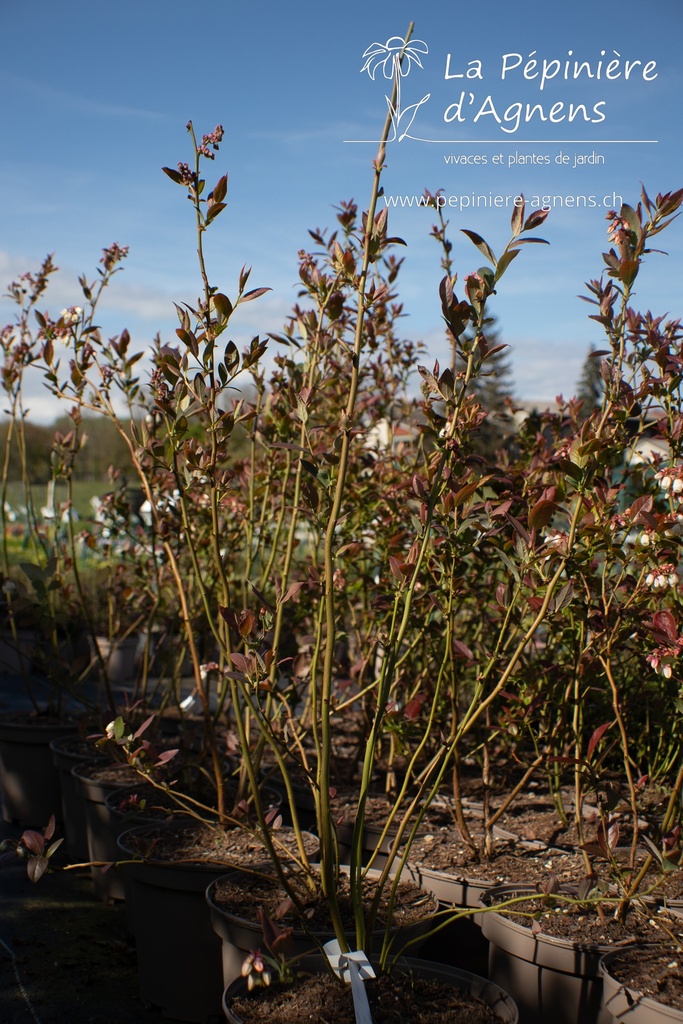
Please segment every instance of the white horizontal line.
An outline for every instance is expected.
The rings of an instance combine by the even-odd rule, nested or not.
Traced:
[[[660,140],[635,140],[631,139],[617,140],[597,140],[563,139],[550,140],[497,139],[492,140],[480,139],[449,139],[439,140],[411,139],[411,141],[443,145],[474,144],[537,144],[541,145],[574,144],[604,145],[609,144],[658,144]],[[354,144],[369,143],[379,144],[379,140],[342,140],[346,143]]]

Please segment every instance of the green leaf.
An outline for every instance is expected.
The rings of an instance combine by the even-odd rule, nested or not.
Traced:
[[[495,278],[496,283],[501,277],[510,264],[519,253],[519,249],[510,249],[503,253],[496,265]]]
[[[233,309],[232,303],[228,297],[222,293],[218,292],[212,296],[212,300],[214,307],[221,318],[226,320],[231,316]]]

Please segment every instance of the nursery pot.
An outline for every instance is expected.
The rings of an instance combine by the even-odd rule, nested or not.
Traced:
[[[89,638],[92,658],[96,658],[98,653],[104,662],[107,676],[110,684],[119,685],[136,682],[138,663],[138,653],[141,641],[140,636],[132,635],[123,639],[112,641],[105,637]],[[97,652],[95,650],[95,643],[97,647]]]
[[[517,1024],[519,1016],[514,1000],[497,985],[471,973],[428,961],[411,958],[401,958],[395,970],[402,973],[409,973],[414,979],[429,979],[441,982],[447,986],[456,988],[463,994],[485,1002],[490,1008],[497,1019],[508,1024]],[[223,1009],[225,1016],[230,1024],[243,1024],[243,1019],[232,1010],[233,999],[246,994],[247,986],[246,979],[240,977],[226,988],[223,998]],[[321,954],[305,957],[301,962],[300,967],[305,974],[324,973],[329,970],[326,958]],[[247,997],[253,999],[260,999],[267,990],[256,987]],[[276,1024],[289,1024],[281,1008]]]
[[[64,836],[67,849],[72,859],[77,862],[83,862],[89,859],[86,825],[85,808],[79,782],[72,774],[72,768],[80,764],[93,761],[94,749],[87,741],[72,735],[59,737],[51,741],[49,745],[53,762],[59,773],[64,829]]]
[[[127,764],[113,764],[109,761],[91,761],[72,767],[71,775],[79,790],[85,821],[88,853],[86,859],[95,862],[111,863],[112,867],[103,872],[102,867],[92,866],[91,873],[96,894],[103,900],[125,900],[125,894],[123,874],[114,866],[120,855],[116,840],[120,830],[117,823],[112,817],[105,801],[108,794],[140,778],[137,772]]]
[[[77,727],[75,723],[44,720],[37,717],[23,720],[0,718],[0,788],[3,820],[24,827],[44,827],[53,814],[58,822],[62,817],[62,806],[59,771],[54,765],[49,744],[54,738],[77,733]]]
[[[611,1014],[602,1007],[602,979],[599,966],[601,957],[612,947],[576,943],[531,930],[492,909],[480,915],[482,933],[489,941],[489,978],[509,992],[518,1004],[523,1022],[530,1024],[612,1024]],[[512,884],[493,887],[484,894],[481,903],[486,909],[516,896],[538,896],[538,891],[533,886]]]
[[[600,962],[600,969],[603,980],[603,1005],[616,1021],[628,1024],[683,1024],[683,1011],[642,993],[628,983],[620,981],[612,973],[619,963],[629,956],[630,951],[621,949],[604,955]],[[657,947],[642,946],[637,949],[637,956],[641,965],[660,952]],[[667,962],[674,955],[671,945],[664,952],[663,961],[656,969],[659,973],[666,972]]]
[[[217,878],[241,866],[235,863],[217,862],[217,853],[205,860],[195,859],[178,863],[150,854],[146,860],[141,860],[140,842],[167,832],[171,835],[178,830],[195,828],[194,823],[186,821],[157,823],[127,830],[118,838],[119,856],[126,859],[121,866],[131,885],[140,992],[143,1001],[159,1008],[165,1016],[184,1021],[205,1023],[221,1019],[221,996],[224,988],[220,942],[213,929],[205,897],[207,886]],[[267,855],[263,850],[253,866],[260,864],[262,871]]]
[[[225,987],[241,976],[242,965],[248,953],[263,945],[263,933],[260,925],[255,918],[255,909],[253,918],[246,918],[227,909],[216,900],[216,891],[222,882],[239,883],[241,871],[229,873],[211,883],[206,890],[206,899],[210,909],[212,925],[222,944],[223,979]],[[334,938],[334,933],[331,928],[323,932],[316,931],[311,936],[302,929],[295,929],[288,943],[288,956],[298,957],[315,952],[316,947]],[[409,941],[420,937],[428,931],[431,919],[438,909],[438,903],[434,899],[423,921],[406,927],[399,926],[392,932],[397,935],[396,948]],[[381,945],[384,933],[383,927],[373,933],[368,954]],[[352,945],[355,941],[355,932],[347,932],[347,939]],[[378,878],[381,872],[370,870],[368,874],[370,878]],[[410,951],[417,951],[421,944],[415,941]],[[277,886],[279,881],[274,877],[272,882]]]
[[[489,944],[480,927],[480,914],[472,914],[455,919],[433,936],[427,938],[422,951],[426,958],[459,967],[473,973],[486,976],[488,972]],[[433,893],[438,900],[441,910],[478,909],[482,897],[492,886],[492,882],[460,876],[416,865],[408,864],[402,875],[421,887]]]

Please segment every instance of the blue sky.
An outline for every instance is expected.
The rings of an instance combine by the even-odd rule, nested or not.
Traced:
[[[428,51],[403,80],[403,108],[424,98],[405,140],[389,145],[384,185],[387,196],[420,195],[425,188],[450,195],[596,196],[599,203],[612,192],[635,204],[642,180],[651,195],[683,186],[680,127],[683,7],[678,0],[628,0],[599,10],[593,0],[575,0],[571,8],[536,0],[487,4],[349,0],[344,4],[209,1],[193,6],[173,0],[117,0],[113,3],[2,0],[0,22],[4,44],[0,80],[0,284],[37,267],[49,251],[61,269],[43,306],[53,313],[79,300],[77,275],[92,272],[104,247],[115,241],[131,246],[124,274],[117,275],[98,319],[109,336],[126,327],[141,347],[158,331],[171,341],[176,323],[173,301],[193,301],[198,292],[191,208],[160,169],[190,158],[185,123],[191,117],[200,136],[221,122],[227,132],[214,171],[229,173],[228,209],[209,234],[211,280],[230,296],[242,263],[253,265],[251,284],[272,287],[268,297],[245,307],[233,329],[236,342],[279,328],[296,295],[297,251],[309,243],[308,228],[332,225],[339,200],[368,201],[373,144],[353,141],[376,138],[384,118],[390,82],[361,72],[366,47],[404,33],[411,18]],[[517,397],[540,400],[573,393],[589,344],[601,345],[600,333],[580,299],[584,281],[601,273],[606,209],[555,205],[542,231],[550,246],[527,247],[502,282],[495,303],[502,339],[510,344]],[[429,345],[429,360],[446,358],[438,301],[439,251],[429,236],[433,214],[415,207],[390,212],[390,230],[406,239],[402,295],[406,312],[404,333]],[[679,221],[661,239],[670,256],[650,256],[637,286],[642,308],[681,315],[683,232]],[[482,262],[459,228],[475,229],[499,252],[508,240],[510,209],[452,209],[448,212],[459,279]],[[601,79],[563,77],[565,60],[603,62]],[[38,421],[56,412],[37,379],[30,383],[31,415]],[[516,102],[538,107],[530,122],[511,131]],[[560,72],[541,84],[538,70],[560,60]],[[450,155],[480,158],[476,165],[447,162]],[[583,104],[590,121],[580,110],[570,124],[569,104]],[[443,120],[461,98],[460,120]],[[3,301],[0,319],[8,321],[12,309]],[[579,162],[595,152],[605,163]],[[639,61],[624,80],[625,61]]]

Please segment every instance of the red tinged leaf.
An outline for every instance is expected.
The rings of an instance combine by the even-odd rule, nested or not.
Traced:
[[[169,750],[166,750],[158,754],[156,762],[157,765],[162,765],[169,762],[171,760],[179,753],[179,749],[173,749]]]
[[[42,834],[33,830],[27,830],[22,833],[21,840],[22,845],[35,854],[42,855],[44,851],[44,838]]]
[[[607,722],[596,728],[589,741],[587,751],[587,758],[589,761],[600,740],[612,723],[611,722]]]
[[[242,302],[251,301],[270,291],[272,289],[268,287],[261,287],[259,288],[253,289],[241,296],[239,301]]]
[[[401,570],[402,563],[395,556],[390,556],[389,561],[390,567],[392,574],[399,582],[403,582],[405,578],[403,573]]]
[[[557,508],[556,503],[552,501],[541,499],[530,510],[528,516],[528,523],[531,528],[537,529],[542,529],[550,523]]]
[[[653,624],[656,630],[666,635],[671,642],[677,641],[677,628],[675,618],[671,612],[667,610],[660,610],[653,617]]]
[[[238,670],[247,675],[253,670],[253,662],[251,658],[239,653],[231,653],[230,657],[233,664]]]
[[[297,595],[304,585],[304,582],[296,582],[291,585],[286,592],[282,598],[281,603],[282,605]]]
[[[511,226],[514,237],[515,236],[519,235],[523,229],[525,206],[524,196],[520,194],[521,203],[514,203],[513,212],[511,218]]]
[[[222,203],[226,196],[227,192],[227,175],[223,175],[219,180],[214,188],[211,198],[217,203]]]
[[[181,174],[177,170],[167,167],[162,167],[163,172],[177,184],[183,184],[183,180]]]
[[[653,499],[652,495],[643,495],[635,499],[631,506],[630,511],[631,518],[634,523],[638,521],[638,518],[641,513],[648,513],[652,511],[653,507]]]
[[[545,207],[531,213],[524,224],[523,230],[526,231],[534,229],[544,223],[550,211],[550,207]]]
[[[137,730],[134,735],[134,739],[138,738],[148,729],[151,724],[155,719],[156,715],[151,715],[145,720]]]
[[[474,655],[470,648],[463,642],[456,639],[452,643],[453,652],[454,656],[462,657],[468,660],[474,660]]]
[[[420,698],[414,698],[407,703],[404,710],[404,717],[408,722],[416,721],[420,715],[423,702]]]

